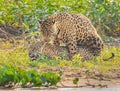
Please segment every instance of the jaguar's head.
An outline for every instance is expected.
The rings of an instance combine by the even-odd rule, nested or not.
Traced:
[[[39,21],[40,25],[40,32],[41,30],[43,40],[47,42],[50,41],[51,36],[54,35],[55,31],[55,25],[54,27],[55,22],[51,20],[49,18],[42,21]]]

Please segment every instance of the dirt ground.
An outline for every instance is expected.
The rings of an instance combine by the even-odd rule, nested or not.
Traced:
[[[70,87],[68,88],[73,87],[73,88],[76,87],[89,87],[94,88],[98,87],[102,88],[106,87],[104,88],[115,87],[120,87],[120,71],[116,71],[115,73],[109,73],[105,75],[101,75],[94,72],[89,73],[89,74],[82,73],[77,71],[78,72],[75,72],[71,71],[70,67],[69,70],[67,67],[67,69],[64,73],[62,77],[61,83],[60,81],[57,85],[59,87]],[[73,82],[73,81],[76,77],[77,78],[79,79],[78,84],[74,85]]]

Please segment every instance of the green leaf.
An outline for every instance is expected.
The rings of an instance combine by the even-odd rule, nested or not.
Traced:
[[[22,86],[24,87],[27,83],[26,79],[24,77],[21,82],[22,82]]]
[[[79,78],[75,78],[73,81],[73,85],[74,83],[75,85],[78,84]]]

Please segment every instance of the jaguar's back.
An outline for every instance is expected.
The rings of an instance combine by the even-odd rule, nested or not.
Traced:
[[[57,36],[57,38],[53,40],[56,41],[58,39],[64,43],[68,48],[69,54],[70,52],[70,57],[71,57],[75,54],[77,53],[77,47],[79,47],[89,50],[89,52],[93,54],[94,55],[100,55],[103,48],[103,42],[101,38],[98,34],[96,30],[89,19],[83,15],[82,14],[78,14],[62,13],[57,13],[59,14],[54,14],[51,16],[45,19],[41,24],[41,30],[43,34],[46,38],[46,40],[51,40],[50,37],[51,38],[50,36]],[[54,44],[56,44],[55,42]],[[49,37],[48,36],[49,34]]]
[[[100,55],[103,48],[103,42],[101,38],[98,34],[96,30],[89,19],[85,16],[81,14],[71,14],[76,20],[76,24],[77,34],[76,32],[77,40],[77,46],[79,46],[80,48],[80,46],[89,50],[91,54],[92,52],[93,54],[94,55]]]

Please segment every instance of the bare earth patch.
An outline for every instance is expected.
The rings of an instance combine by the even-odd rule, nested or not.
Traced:
[[[103,87],[107,88],[112,87],[120,87],[120,71],[116,71],[114,74],[110,73],[105,75],[103,75],[92,73],[87,74],[87,75],[83,73],[77,72],[76,73],[69,69],[69,71],[67,68],[66,72],[63,73],[65,74],[63,74],[61,82],[56,85],[59,87],[69,87],[69,88],[73,87],[77,88],[75,87],[93,87],[91,88],[98,87],[103,88]],[[77,84],[75,85],[73,84],[73,80],[76,78],[80,79],[79,80]]]

